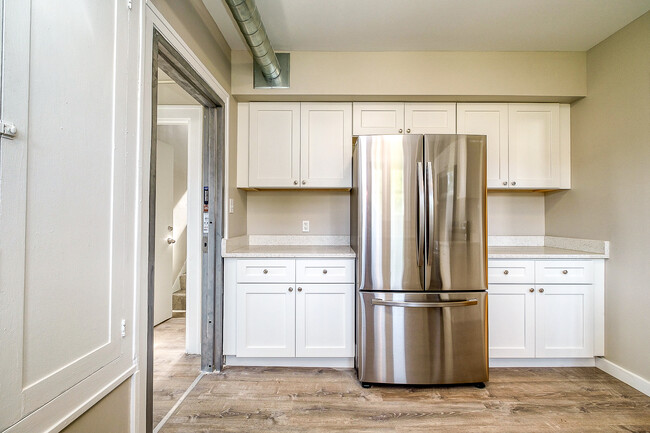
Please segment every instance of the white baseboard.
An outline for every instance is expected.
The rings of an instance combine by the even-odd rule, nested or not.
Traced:
[[[225,365],[228,366],[247,366],[270,367],[314,367],[337,368],[354,368],[354,358],[245,358],[227,355]]]
[[[596,367],[647,395],[650,396],[650,381],[604,358],[596,358]]]
[[[595,358],[489,358],[489,366],[497,368],[504,367],[592,367],[596,366]]]

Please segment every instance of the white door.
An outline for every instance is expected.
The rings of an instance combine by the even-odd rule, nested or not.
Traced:
[[[535,293],[533,285],[517,285],[489,284],[488,289],[489,353],[490,358],[535,358]]]
[[[487,136],[487,188],[507,188],[509,184],[508,175],[508,156],[509,152],[508,125],[508,104],[475,103],[477,104],[458,104],[457,111],[457,127],[458,134],[478,134]]]
[[[173,171],[174,153],[172,145],[162,141],[157,141],[156,168],[156,204],[155,227],[155,257],[154,266],[155,270],[154,281],[154,326],[172,317],[172,292],[173,280],[172,271],[174,244],[169,244],[168,239],[173,239]]]
[[[297,289],[296,300],[296,357],[353,357],[355,353],[354,348],[354,284],[300,284]]]
[[[249,138],[249,187],[277,188],[300,188],[300,103],[271,102],[269,103],[250,103]]]
[[[351,188],[352,137],[352,103],[301,103],[301,187],[306,188]]]
[[[295,357],[295,286],[287,284],[237,284],[237,341],[236,356],[241,357]]]
[[[378,103],[366,102],[364,103],[353,103],[353,135],[367,135],[398,134],[404,133],[404,103]]]
[[[509,180],[511,188],[533,188],[537,189],[548,188],[557,188],[561,187],[560,168],[559,106],[559,104],[509,104]]]
[[[572,357],[594,357],[594,345],[593,322],[594,318],[593,305],[594,298],[592,285],[585,284],[583,285],[551,285],[537,286],[536,311],[536,356],[549,358]]]
[[[456,103],[406,103],[404,109],[405,129],[405,133],[416,134],[456,134]]]
[[[133,272],[127,265],[133,260],[134,216],[129,213],[136,198],[128,192],[133,189],[135,167],[128,165],[136,145],[127,136],[127,117],[136,106],[138,96],[127,93],[129,82],[137,83],[137,71],[122,53],[130,52],[129,10],[122,1],[79,2],[75,0],[4,0],[1,118],[17,126],[16,138],[0,140],[0,364],[3,368],[0,384],[0,431],[6,428],[89,377],[105,377],[106,372],[132,361],[129,341],[120,337],[121,320],[133,317],[127,313]],[[66,415],[69,409],[61,406],[56,414]],[[48,426],[55,425],[59,418],[49,418]],[[29,429],[40,432],[42,426]]]

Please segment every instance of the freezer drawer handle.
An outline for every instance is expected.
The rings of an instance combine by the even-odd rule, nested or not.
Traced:
[[[388,301],[374,298],[371,302],[372,305],[383,306],[408,307],[425,308],[455,307],[460,307],[476,305],[478,304],[478,299],[472,299],[461,301],[437,302],[419,302],[397,301]]]

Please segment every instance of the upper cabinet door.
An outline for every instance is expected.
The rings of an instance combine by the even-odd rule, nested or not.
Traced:
[[[352,132],[352,103],[301,103],[301,188],[351,188]]]
[[[249,187],[284,188],[298,188],[300,176],[300,103],[250,103],[249,138],[250,147],[249,160]]]
[[[508,175],[508,148],[509,144],[508,133],[508,104],[476,103],[478,104],[458,104],[457,111],[457,118],[458,134],[478,134],[487,136],[487,188],[507,188],[509,180]]]
[[[405,103],[404,113],[405,133],[418,134],[456,134],[456,103]]]
[[[371,135],[400,134],[404,132],[404,103],[369,103],[353,103],[353,135]]]
[[[561,187],[560,164],[559,104],[509,104],[509,126],[510,132],[509,155],[509,187],[526,189],[533,188],[557,188]]]

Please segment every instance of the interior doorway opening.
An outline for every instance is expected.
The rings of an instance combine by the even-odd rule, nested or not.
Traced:
[[[147,379],[147,407],[146,422],[147,432],[158,432],[178,405],[205,372],[221,371],[221,357],[222,289],[216,283],[223,280],[220,241],[223,235],[224,131],[225,103],[173,47],[154,28],[152,60],[152,112],[149,211]]]

